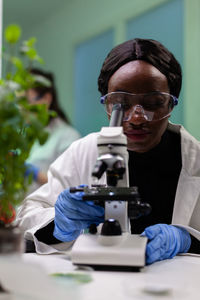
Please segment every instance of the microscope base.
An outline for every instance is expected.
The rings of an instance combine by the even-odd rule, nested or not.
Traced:
[[[71,253],[71,257],[73,264],[80,266],[90,266],[96,270],[126,271],[137,271],[145,265],[145,254],[147,239],[146,237],[142,237],[139,235],[132,235],[129,233],[124,233],[120,236],[104,236],[97,234],[93,235],[91,234],[83,234],[79,236],[74,245]]]
[[[140,272],[141,267],[136,267],[120,266],[104,265],[80,264],[75,264],[74,262],[74,265],[78,267],[78,270],[84,270],[88,267],[91,268],[96,271],[103,271],[120,272]]]

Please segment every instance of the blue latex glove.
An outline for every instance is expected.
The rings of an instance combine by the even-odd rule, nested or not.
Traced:
[[[34,165],[30,163],[25,163],[25,167],[26,169],[24,175],[26,177],[28,177],[31,173],[35,182],[36,181],[37,181],[39,170],[40,172],[39,168]]]
[[[55,226],[53,235],[59,240],[65,242],[71,241],[76,239],[84,229],[88,228],[92,224],[98,225],[104,221],[104,208],[97,206],[91,201],[82,201],[83,192],[70,193],[68,188],[59,195],[57,200],[55,204],[55,218],[54,220]]]
[[[148,237],[148,242],[146,250],[146,263],[151,264],[156,261],[173,258],[176,254],[181,253],[185,253],[189,250],[191,243],[191,238],[189,233],[185,229],[171,225],[163,224],[158,224],[151,226],[147,227],[141,235]]]

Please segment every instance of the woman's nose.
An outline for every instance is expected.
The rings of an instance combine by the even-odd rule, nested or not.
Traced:
[[[148,121],[148,118],[142,106],[140,105],[135,105],[132,109],[129,116],[129,121],[134,124],[138,125]]]

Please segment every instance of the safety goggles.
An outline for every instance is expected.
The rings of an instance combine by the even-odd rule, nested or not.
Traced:
[[[111,92],[101,97],[100,101],[104,106],[107,113],[110,117],[114,104],[120,104],[124,111],[124,116],[123,121],[129,121],[133,115],[138,118],[142,118],[145,121],[156,121],[161,120],[170,116],[171,111],[173,110],[174,106],[178,104],[178,99],[174,96],[170,94],[163,92],[154,92],[146,94],[133,94],[125,92]]]

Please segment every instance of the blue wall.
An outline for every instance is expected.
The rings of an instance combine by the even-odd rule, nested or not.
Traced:
[[[98,131],[100,130],[102,126],[107,126],[108,122],[107,117],[102,105],[100,103],[100,94],[98,91],[97,82],[101,67],[104,60],[107,54],[113,46],[113,32],[114,31],[110,30],[96,37],[82,43],[76,48],[75,57],[75,108],[74,125],[80,132],[83,136],[91,132]]]
[[[165,45],[175,56],[183,67],[183,0],[176,0],[162,5],[151,11],[149,11],[138,17],[128,21],[127,26],[127,39],[136,38],[136,37],[156,39]],[[184,107],[183,94],[183,90],[179,98],[180,101],[178,106],[174,108],[173,113],[171,117],[171,121],[178,123],[184,123],[183,116],[184,116],[183,111]]]
[[[97,88],[97,81],[102,63],[108,53],[114,45],[114,30],[109,30],[102,34],[80,43],[75,50],[75,74],[74,83],[75,95],[74,118],[74,125],[84,136],[90,132],[97,131],[103,126],[108,124],[107,118],[99,102],[100,95]],[[180,63],[183,64],[183,0],[174,0],[162,4],[132,19],[127,19],[125,23],[125,32],[124,41],[135,37],[150,38],[157,39],[162,43],[170,50],[171,50]],[[183,91],[179,97],[180,103],[174,110],[171,119],[171,121],[178,123],[184,123],[183,116],[184,103],[182,97],[183,99]]]

